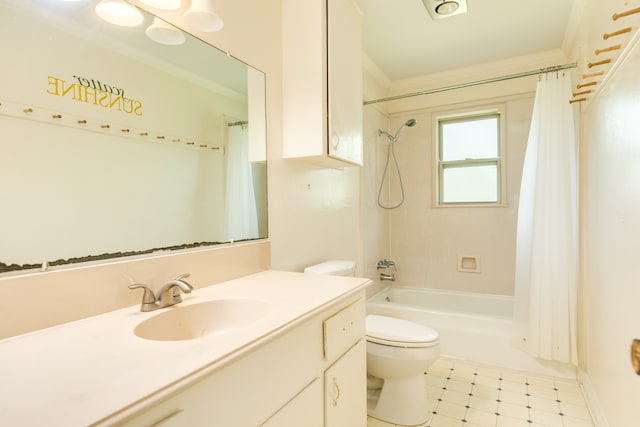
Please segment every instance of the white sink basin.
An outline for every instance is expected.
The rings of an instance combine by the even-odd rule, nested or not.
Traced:
[[[247,326],[263,318],[270,311],[270,305],[263,301],[252,299],[236,298],[238,299],[219,299],[185,306],[177,305],[161,310],[161,313],[142,322],[135,327],[134,332],[139,338],[164,341],[175,340],[188,340],[200,338],[207,336],[222,334]]]

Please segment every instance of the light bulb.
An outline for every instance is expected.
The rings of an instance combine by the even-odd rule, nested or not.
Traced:
[[[139,25],[143,22],[144,18],[141,12],[135,7],[121,0],[101,0],[96,6],[95,10],[98,16],[111,24],[130,27]]]
[[[185,42],[185,36],[182,31],[160,19],[156,17],[151,25],[145,30],[145,34],[152,40],[159,43],[167,45],[179,45]]]
[[[185,12],[184,16],[186,24],[190,27],[197,30],[205,32],[215,32],[221,30],[225,24],[213,7],[212,0],[193,0],[190,9]]]

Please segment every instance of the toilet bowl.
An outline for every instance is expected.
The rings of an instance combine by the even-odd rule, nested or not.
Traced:
[[[405,320],[380,315],[367,315],[366,322],[368,390],[368,415],[379,420],[398,425],[413,426],[428,422],[429,414],[424,377],[425,372],[440,354],[438,332],[425,326]]]

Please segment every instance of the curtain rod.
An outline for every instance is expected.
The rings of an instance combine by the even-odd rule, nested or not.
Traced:
[[[248,121],[235,121],[237,122],[232,122],[227,124],[228,127],[237,126],[245,126],[249,124]]]
[[[406,94],[383,98],[367,101],[363,101],[363,105],[366,105],[395,100],[411,97],[441,92],[468,87],[518,78],[558,71],[577,67],[577,63],[570,63],[568,64],[553,66],[525,72],[497,77],[487,79],[464,83],[432,89]]]

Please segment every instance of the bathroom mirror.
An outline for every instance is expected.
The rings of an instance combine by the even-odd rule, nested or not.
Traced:
[[[0,216],[0,273],[39,267],[44,263],[54,265],[262,238],[267,238],[265,100],[265,74],[190,35],[170,27],[169,37],[158,42],[146,35],[150,26],[164,24],[144,11],[142,23],[134,27],[117,26],[106,22],[94,14],[98,0],[3,0],[0,4],[0,55],[3,59],[0,84],[0,181],[2,189]]]

